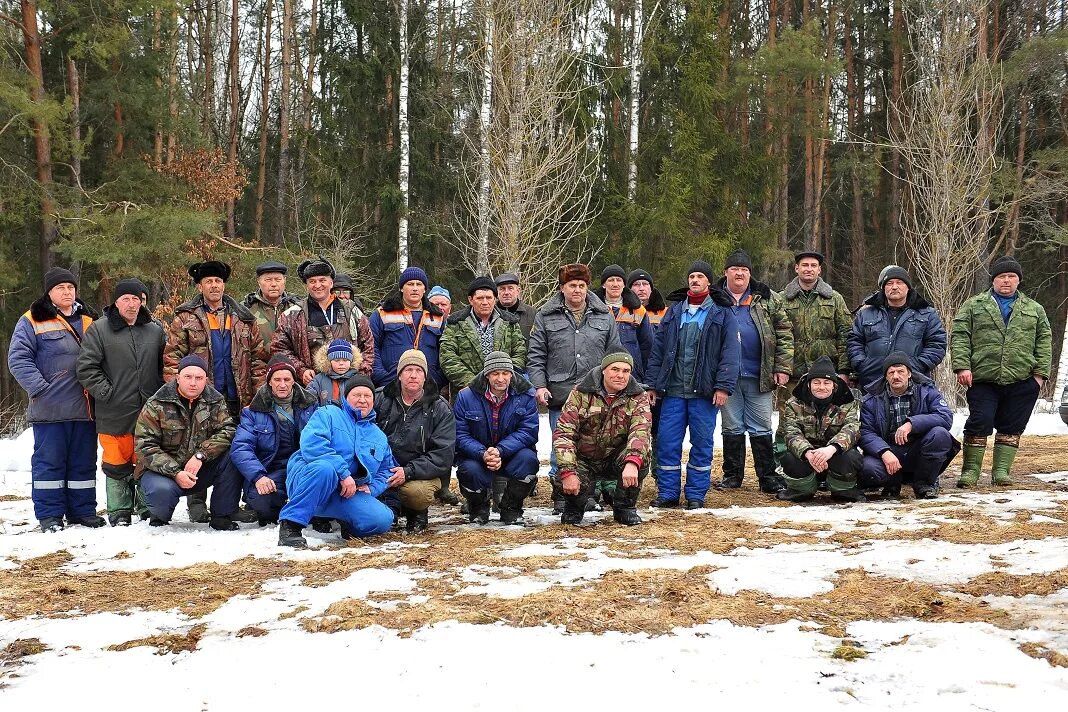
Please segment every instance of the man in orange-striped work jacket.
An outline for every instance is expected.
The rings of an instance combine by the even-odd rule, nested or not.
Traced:
[[[44,293],[17,322],[8,351],[9,370],[30,397],[27,418],[33,428],[34,448],[31,460],[32,502],[42,532],[55,532],[75,523],[93,528],[105,525],[104,519],[96,515],[96,431],[90,398],[76,377],[76,365],[85,332],[96,316],[77,296],[77,277],[67,269],[51,268],[44,275]]]
[[[632,271],[627,275],[626,285],[638,298],[642,305],[646,310],[654,335],[667,312],[667,304],[660,291],[653,286],[653,277],[648,271],[640,268]]]
[[[632,375],[640,382],[644,382],[645,373],[653,343],[653,329],[646,309],[633,291],[625,286],[625,271],[618,265],[613,264],[606,267],[600,275],[601,286],[595,293],[610,309],[614,315],[620,340],[625,349],[632,356],[634,363]]]
[[[374,339],[375,349],[372,379],[377,388],[382,388],[397,379],[397,365],[404,352],[410,349],[417,349],[427,357],[428,375],[440,387],[446,387],[448,382],[439,365],[439,341],[445,327],[445,317],[439,308],[428,301],[426,293],[429,288],[429,279],[425,271],[418,267],[412,266],[402,271],[398,283],[398,290],[386,298],[370,316],[370,328]]]

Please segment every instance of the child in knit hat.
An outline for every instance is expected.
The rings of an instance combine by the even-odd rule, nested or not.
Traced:
[[[319,372],[308,385],[308,389],[315,395],[320,405],[325,405],[331,403],[340,406],[344,396],[343,387],[347,379],[357,373],[353,365],[353,347],[349,341],[342,339],[336,339],[331,342],[325,352],[327,363],[322,363],[317,359],[317,365]]]

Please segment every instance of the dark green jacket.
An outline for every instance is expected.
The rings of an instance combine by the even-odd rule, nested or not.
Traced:
[[[782,291],[785,310],[792,324],[794,340],[793,365],[793,375],[796,380],[807,373],[813,363],[821,356],[828,356],[836,365],[839,372],[848,373],[850,369],[847,348],[847,339],[852,326],[852,316],[843,296],[820,278],[810,292],[806,293],[800,287],[799,280],[795,278]]]
[[[794,345],[793,326],[784,304],[782,296],[770,289],[768,285],[751,279],[750,284],[751,300],[749,310],[761,341],[761,362],[759,382],[760,392],[769,392],[775,389],[774,373],[784,373],[792,375],[794,366]],[[733,299],[723,277],[717,285],[722,292]]]
[[[439,365],[456,393],[469,385],[483,371],[484,359],[476,329],[471,317],[472,311],[470,306],[450,315],[439,343]],[[514,371],[523,372],[526,367],[527,346],[521,330],[519,317],[496,308],[491,317],[491,326],[493,330],[493,350],[505,352],[512,358]]]
[[[974,381],[1006,385],[1019,382],[1036,375],[1048,379],[1050,374],[1052,353],[1052,333],[1046,313],[1040,304],[1019,292],[1006,325],[999,308],[990,290],[967,299],[954,318],[951,342],[952,366],[954,371],[971,370]]]
[[[136,420],[143,406],[162,387],[163,352],[166,341],[165,331],[142,305],[134,326],[129,326],[112,304],[105,308],[103,318],[91,324],[85,333],[77,362],[77,379],[94,398],[97,429],[99,433],[111,435],[125,435],[133,432]]]

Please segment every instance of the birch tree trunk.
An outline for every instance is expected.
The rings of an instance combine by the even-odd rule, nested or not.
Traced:
[[[636,198],[638,168],[637,161],[639,138],[640,96],[640,79],[641,57],[643,34],[643,15],[642,0],[633,0],[632,34],[630,58],[630,97],[628,173],[628,200],[634,202]]]
[[[490,140],[490,127],[494,74],[494,22],[492,0],[483,0],[483,42],[482,91],[479,118],[480,134],[478,214],[478,243],[476,263],[478,275],[488,273],[489,258],[491,169]]]
[[[408,0],[399,0],[399,49],[400,69],[398,97],[399,101],[398,120],[400,145],[399,188],[401,195],[401,207],[398,220],[398,262],[400,271],[407,268],[409,259],[408,228],[410,150],[409,120],[408,114],[409,70],[408,21]]]

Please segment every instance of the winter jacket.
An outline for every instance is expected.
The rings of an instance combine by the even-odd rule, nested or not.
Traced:
[[[550,392],[549,408],[561,408],[574,385],[599,364],[605,354],[624,350],[619,338],[615,320],[608,307],[595,294],[587,293],[585,317],[578,329],[562,295],[558,290],[537,313],[528,346],[527,359],[528,378],[535,388],[547,387]]]
[[[793,395],[787,402],[784,409],[783,431],[786,445],[790,452],[799,459],[803,459],[807,451],[833,444],[841,451],[849,450],[857,444],[860,428],[860,405],[854,397],[852,392],[841,380],[836,380],[830,404],[821,410],[817,408],[809,387],[810,379],[806,374],[793,390]]]
[[[506,307],[498,303],[498,307],[501,311],[512,315],[518,317],[519,321],[520,330],[525,341],[529,341],[530,335],[537,311],[538,310],[520,299],[516,304],[511,307]]]
[[[273,462],[279,450],[279,417],[275,410],[275,401],[269,384],[265,384],[257,392],[251,404],[243,408],[230,451],[231,461],[247,482],[253,483],[261,477],[267,475],[267,469]],[[295,384],[292,400],[293,418],[298,439],[318,407],[314,395]]]
[[[121,435],[132,433],[139,413],[144,405],[162,386],[163,353],[167,334],[142,305],[133,326],[128,325],[115,306],[105,307],[103,318],[95,322],[86,330],[77,364],[77,378],[94,399],[98,433]]]
[[[939,315],[917,292],[910,290],[904,309],[892,329],[885,294],[881,290],[867,298],[856,314],[847,340],[849,360],[862,390],[883,377],[882,362],[891,353],[902,350],[912,358],[912,370],[929,376],[946,355],[947,335]]]
[[[270,349],[274,332],[277,330],[278,318],[285,310],[297,303],[297,298],[285,292],[281,295],[277,304],[273,306],[263,298],[259,291],[247,294],[241,302],[254,316],[256,324],[266,347]]]
[[[8,369],[29,396],[27,419],[30,423],[38,423],[93,420],[92,404],[88,394],[76,377],[77,362],[84,335],[97,315],[80,300],[76,300],[82,333],[78,334],[60,314],[45,294],[33,303],[28,311],[19,318],[12,335],[8,353]]]
[[[439,357],[440,367],[456,392],[470,385],[483,369],[485,356],[482,351],[476,329],[471,317],[472,309],[468,307],[449,315],[447,325],[440,341]],[[526,368],[527,345],[520,328],[519,319],[512,314],[495,309],[491,317],[491,327],[493,331],[493,350],[505,352],[511,357],[514,369],[521,372]]]
[[[202,452],[208,460],[214,460],[227,453],[235,433],[235,427],[228,410],[225,398],[209,384],[192,404],[178,393],[177,382],[167,383],[148,400],[137,419],[134,430],[136,454],[145,469],[173,478],[196,452]],[[134,473],[139,477],[140,469]]]
[[[761,344],[761,360],[759,380],[759,388],[761,392],[771,392],[776,388],[774,373],[784,373],[792,375],[794,346],[793,325],[785,308],[782,296],[763,283],[755,280],[750,280],[750,315],[757,330]],[[726,279],[722,278],[716,286],[730,297],[725,285]]]
[[[784,307],[793,326],[794,348],[793,378],[797,379],[807,373],[813,363],[822,356],[828,356],[836,365],[839,372],[848,373],[850,369],[847,341],[853,318],[843,296],[820,278],[810,292],[805,292],[801,289],[799,281],[796,277],[783,290]]]
[[[865,454],[876,457],[891,449],[890,444],[894,442],[894,432],[891,427],[890,391],[884,378],[869,386],[861,408],[859,437],[858,444]],[[910,442],[917,442],[934,427],[941,427],[950,430],[953,422],[953,415],[943,395],[930,379],[921,374],[912,372],[912,392],[909,421],[912,425],[912,431],[909,437]],[[960,449],[959,443],[954,439],[952,448],[940,471],[944,470]]]
[[[633,374],[640,382],[644,382],[645,374],[653,344],[653,329],[645,307],[629,288],[624,288],[622,296],[623,303],[620,308],[609,307],[614,314],[619,338],[623,346],[634,360]],[[603,287],[594,292],[604,302],[606,294]]]
[[[231,365],[237,388],[238,399],[243,406],[250,403],[258,387],[263,384],[269,355],[251,312],[228,295],[223,295],[223,303],[231,316]],[[180,360],[187,355],[194,354],[203,358],[208,366],[208,381],[214,384],[211,330],[208,325],[207,315],[202,295],[197,296],[178,307],[168,330],[168,338],[164,353],[164,381],[171,382],[176,377]]]
[[[574,472],[578,460],[603,461],[618,453],[620,462],[630,459],[640,468],[650,459],[652,416],[649,397],[642,384],[632,376],[627,385],[610,403],[603,385],[602,370],[599,365],[588,373],[570,393],[564,406],[553,435],[553,446],[561,473]]]
[[[297,368],[298,376],[305,370],[316,370],[317,354],[326,350],[330,342],[336,339],[344,339],[350,342],[353,348],[352,367],[365,375],[371,376],[375,355],[375,345],[367,319],[351,300],[334,298],[339,312],[334,326],[310,327],[308,321],[308,309],[312,307],[313,301],[310,297],[298,301],[279,316],[277,329],[274,334],[270,347],[271,355],[280,354],[289,358]]]
[[[331,372],[317,374],[307,386],[308,391],[312,393],[320,405],[326,405],[332,403],[339,405],[344,398],[343,393],[343,387],[346,380],[358,372],[351,368],[344,374],[338,374]]]
[[[708,311],[698,342],[693,382],[687,385],[688,390],[700,397],[712,398],[717,389],[731,395],[735,388],[739,370],[740,350],[736,320],[732,310],[730,297],[713,286],[700,308]],[[673,302],[662,322],[656,337],[646,376],[648,385],[660,394],[666,393],[674,362],[687,356],[679,353],[681,317],[688,306],[685,287],[668,296]]]
[[[659,327],[663,319],[667,312],[668,307],[662,294],[658,289],[652,288],[649,300],[644,306],[655,335],[659,331]]]
[[[456,424],[452,410],[444,399],[440,397],[437,387],[428,379],[424,387],[423,397],[406,410],[401,399],[399,381],[394,381],[376,393],[375,401],[378,425],[386,434],[395,459],[405,470],[405,481],[437,479],[449,473],[453,463],[456,440]]]
[[[971,370],[974,382],[984,382],[1006,385],[1019,382],[1033,376],[1049,379],[1052,351],[1050,323],[1042,306],[1019,291],[1007,325],[991,292],[987,291],[972,297],[963,304],[954,319],[951,346],[953,371]]]
[[[340,481],[351,475],[358,485],[367,484],[372,496],[376,497],[385,492],[392,468],[397,466],[384,433],[376,424],[376,414],[373,410],[363,417],[344,400],[340,406],[329,405],[317,408],[302,431],[300,448],[291,456],[287,468],[287,490],[293,491],[292,480],[301,477],[310,463],[327,463]]]
[[[396,367],[405,350],[417,348],[426,356],[430,378],[440,387],[448,382],[439,365],[439,342],[445,327],[445,318],[440,309],[429,302],[425,295],[422,300],[422,312],[420,324],[414,324],[411,310],[406,308],[399,291],[386,298],[370,316],[370,328],[375,347],[372,378],[378,388],[384,387],[397,378]]]
[[[514,374],[508,397],[501,406],[498,416],[498,442],[494,444],[491,431],[492,407],[485,395],[489,387],[485,376],[480,375],[458,394],[453,408],[456,424],[456,444],[459,456],[481,461],[487,447],[496,447],[504,460],[508,460],[523,449],[536,450],[539,428],[539,417],[534,388],[524,377]]]

